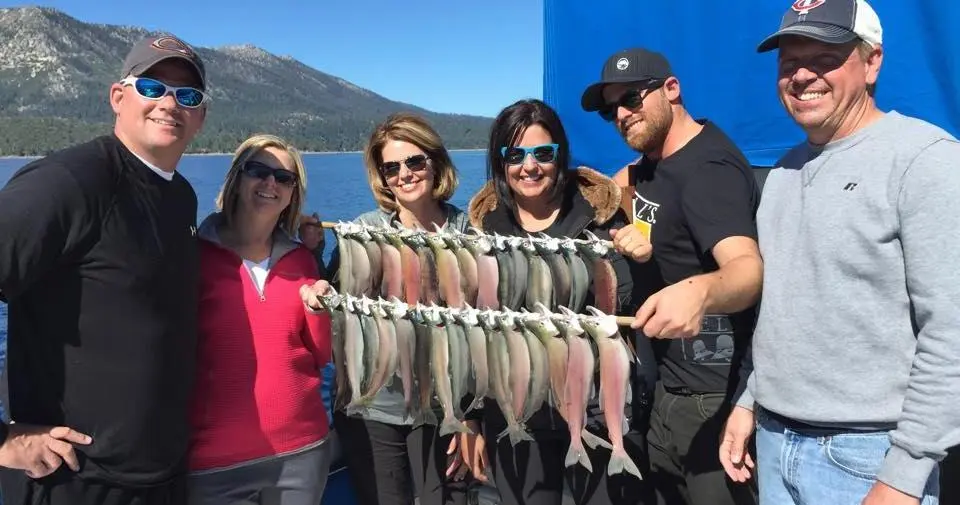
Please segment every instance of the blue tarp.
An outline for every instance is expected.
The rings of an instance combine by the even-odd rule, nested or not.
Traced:
[[[802,131],[788,118],[776,95],[776,52],[756,54],[756,47],[763,38],[778,29],[781,17],[791,2],[783,0],[729,0],[725,1],[683,0],[545,0],[544,100],[558,111],[569,136],[574,161],[611,174],[638,156],[626,147],[610,123],[580,109],[580,97],[585,87],[599,79],[600,70],[607,56],[626,47],[645,47],[665,54],[680,82],[685,105],[694,117],[708,117],[726,131],[756,166],[769,166],[789,147],[803,139]],[[919,117],[943,127],[956,136],[960,130],[960,37],[950,33],[960,22],[960,3],[941,0],[872,0],[884,29],[884,58],[878,83],[877,99],[881,108]]]

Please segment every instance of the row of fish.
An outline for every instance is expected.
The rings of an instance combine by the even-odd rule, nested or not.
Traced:
[[[474,229],[467,233],[438,229],[434,232],[390,227],[375,227],[352,223],[339,223],[334,228],[340,253],[339,278],[340,291],[357,296],[395,298],[410,304],[434,304],[457,308],[468,305],[482,309],[534,310],[538,303],[552,309],[562,305],[577,313],[583,312],[592,285],[594,298],[592,305],[605,313],[615,313],[617,278],[609,258],[610,243],[586,231],[586,239],[521,236],[490,235]]]
[[[534,311],[479,309],[466,304],[461,308],[442,307],[435,304],[408,304],[395,297],[388,300],[333,292],[319,299],[331,313],[334,326],[333,354],[337,372],[337,409],[345,409],[348,414],[363,412],[382,388],[389,386],[396,377],[401,381],[406,414],[422,423],[438,425],[440,435],[470,431],[462,421],[465,414],[479,407],[485,398],[497,402],[508,424],[497,440],[507,437],[514,446],[524,440],[532,440],[524,425],[545,403],[554,407],[569,427],[572,442],[565,459],[566,466],[581,465],[592,472],[592,465],[584,446],[612,450],[607,470],[610,475],[625,472],[643,478],[624,448],[623,435],[627,429],[623,411],[630,396],[630,352],[619,334],[616,317],[588,305],[589,315],[581,315],[561,306],[559,314],[551,312],[543,303],[535,303]],[[604,440],[586,430],[586,407],[596,394],[594,380],[598,368],[600,402],[610,441]],[[434,397],[439,401],[443,419],[438,419],[432,408]]]

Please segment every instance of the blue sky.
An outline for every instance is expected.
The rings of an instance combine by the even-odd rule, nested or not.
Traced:
[[[307,0],[181,0],[177,2],[146,2],[107,0],[61,0],[30,3],[57,8],[82,21],[136,26],[173,32],[191,44],[210,47],[249,43],[279,55],[289,55],[321,71],[340,77],[394,100],[410,103],[434,111],[492,115],[519,98],[542,97],[543,22],[542,0]],[[5,7],[26,5],[0,2]]]

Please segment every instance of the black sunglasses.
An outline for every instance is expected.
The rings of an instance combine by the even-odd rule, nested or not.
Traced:
[[[388,161],[381,164],[380,169],[381,173],[385,179],[389,179],[399,175],[402,162],[410,171],[417,172],[421,171],[426,168],[429,157],[423,154],[416,154],[408,157],[401,161]]]
[[[626,91],[615,101],[606,103],[598,112],[603,119],[609,122],[616,118],[616,112],[619,107],[623,107],[632,110],[638,110],[642,108],[643,100],[653,91],[664,85],[665,80],[655,80]]]
[[[275,168],[258,161],[248,161],[243,167],[242,172],[248,176],[264,180],[272,175],[278,184],[294,187],[297,185],[298,179],[297,174],[282,168]]]

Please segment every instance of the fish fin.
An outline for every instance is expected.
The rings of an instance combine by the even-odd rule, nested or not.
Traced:
[[[438,432],[441,437],[444,436],[455,433],[463,433],[472,434],[472,431],[467,428],[463,423],[452,417],[444,419],[439,427],[439,431]]]
[[[571,467],[579,463],[582,466],[589,472],[592,473],[593,471],[592,463],[588,456],[587,451],[582,449],[579,451],[575,450],[574,444],[571,443],[567,452],[564,463],[565,467]]]
[[[515,428],[507,428],[509,438],[512,446],[515,446],[522,441],[526,441],[533,442],[534,440],[532,436],[528,433],[526,431],[524,427],[518,424]]]
[[[606,449],[612,450],[612,445],[608,442],[600,437],[590,432],[585,428],[581,432],[581,437],[583,441],[586,446],[592,449],[596,449],[598,447],[602,447]]]
[[[613,475],[626,472],[635,476],[639,479],[643,480],[641,473],[635,464],[626,452],[622,448],[620,451],[616,451],[612,454],[608,464],[607,473],[609,475]]]
[[[434,426],[438,425],[439,420],[433,410],[428,408],[422,411],[417,417],[417,423],[421,425],[429,425]]]

